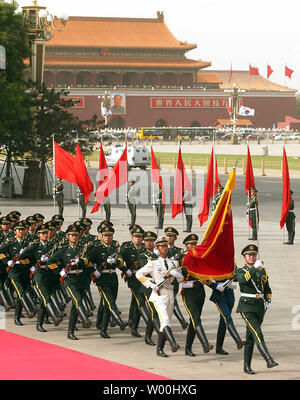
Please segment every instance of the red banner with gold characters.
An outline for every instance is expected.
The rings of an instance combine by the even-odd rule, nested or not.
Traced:
[[[153,108],[225,108],[228,104],[228,98],[209,98],[203,97],[205,98],[197,97],[150,97],[150,107]]]
[[[212,279],[221,280],[233,277],[234,273],[234,247],[233,226],[231,204],[231,193],[235,186],[235,169],[232,169],[222,195],[212,216],[203,238],[201,244],[195,247],[187,253],[183,260],[183,267],[187,270],[189,274],[199,279]]]

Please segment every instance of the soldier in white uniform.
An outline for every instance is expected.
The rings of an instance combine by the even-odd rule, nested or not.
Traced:
[[[166,339],[170,342],[172,352],[176,352],[180,347],[176,342],[171,329],[171,320],[174,308],[174,286],[171,284],[175,277],[179,282],[183,282],[184,278],[180,271],[177,270],[177,265],[167,257],[168,249],[168,240],[166,236],[161,236],[155,241],[155,245],[159,253],[157,260],[151,260],[143,267],[136,272],[136,277],[145,287],[153,289],[149,301],[153,303],[155,309],[158,315],[160,323],[160,329],[157,348],[157,355],[163,357],[167,357],[163,350]],[[148,273],[152,279],[147,277]]]

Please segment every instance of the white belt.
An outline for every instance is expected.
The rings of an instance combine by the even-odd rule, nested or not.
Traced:
[[[116,271],[111,269],[107,270],[103,270],[102,273],[108,273],[113,274],[111,273],[116,273]]]
[[[68,271],[68,274],[78,274],[83,272],[82,268],[81,270],[74,270]]]
[[[255,208],[249,208],[249,210],[256,210],[256,206]]]
[[[293,210],[289,210],[290,213],[294,213],[294,211]]]
[[[165,289],[174,290],[174,286],[169,284],[165,284],[159,289]]]
[[[43,269],[47,269],[49,267],[46,265],[41,265],[37,268]]]
[[[258,293],[256,294],[241,293],[241,296],[244,297],[256,298],[260,299],[258,298],[263,298],[263,295]]]

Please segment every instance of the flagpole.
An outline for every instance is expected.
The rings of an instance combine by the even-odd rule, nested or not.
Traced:
[[[54,137],[54,133],[53,135],[53,193],[54,209],[54,215],[56,215],[56,207],[55,190],[55,152]]]
[[[77,195],[78,211],[78,219],[80,219],[80,196],[79,198],[80,194],[79,192],[79,188],[77,185]],[[77,133],[76,144],[78,144],[78,135]]]
[[[126,208],[126,227],[128,224],[128,204],[127,200],[128,190],[128,174],[127,174],[126,191],[126,202],[125,200]],[[125,138],[125,148],[127,148],[127,133],[126,131]],[[126,154],[127,163],[127,167],[129,170],[128,159]],[[128,150],[127,153],[128,155]]]
[[[182,207],[183,207],[181,215],[182,215],[182,231],[184,231],[184,207],[183,203],[184,187],[184,176],[181,176],[181,181],[183,184],[181,190],[183,189],[182,196],[181,195]],[[181,152],[181,137],[179,137],[179,148]]]

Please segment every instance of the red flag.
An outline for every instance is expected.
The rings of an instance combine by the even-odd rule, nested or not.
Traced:
[[[289,77],[291,80],[291,77],[294,71],[290,69],[286,66],[285,67],[285,76]]]
[[[124,150],[118,161],[100,186],[97,188],[95,195],[98,203],[101,205],[105,197],[109,196],[115,189],[125,184],[128,180],[128,173],[127,150],[127,142],[126,142]]]
[[[267,78],[271,77],[269,76],[275,71],[273,70],[272,70],[271,66],[267,65]]]
[[[172,207],[172,218],[175,218],[177,214],[181,213],[183,210],[183,194],[185,189],[192,191],[192,188],[186,173],[184,165],[181,154],[181,148],[179,148],[179,149],[176,174],[174,192]]]
[[[159,188],[160,187],[162,192],[162,196],[161,201],[162,199],[163,210],[165,210],[166,203],[165,198],[165,192],[163,184],[161,175],[160,174],[155,156],[153,150],[152,145],[151,147],[151,161],[152,177],[152,181],[159,184]]]
[[[74,168],[76,179],[76,184],[84,195],[85,199],[86,204],[87,203],[91,193],[93,190],[93,185],[89,177],[83,157],[79,146],[79,145],[78,141],[76,147],[76,152],[74,160]]]
[[[103,183],[106,177],[107,175],[108,177],[108,169],[106,161],[105,156],[103,149],[102,141],[101,140],[99,155],[99,161],[98,180],[98,187]],[[91,209],[91,213],[97,212],[99,209],[100,205],[96,200],[96,202],[92,210]],[[105,195],[106,198],[108,196],[106,192]],[[96,196],[96,193],[93,195]]]
[[[61,147],[54,141],[54,175],[71,183],[76,183],[76,178],[74,169],[73,165],[74,161],[74,156],[66,151]]]
[[[247,147],[247,154],[246,169],[245,182],[244,187],[247,195],[250,197],[250,192],[251,188],[255,188],[255,184],[253,171],[251,158],[250,154],[249,145]]]
[[[259,69],[256,67],[252,67],[250,64],[249,66],[249,74],[252,75],[259,75]]]
[[[213,182],[214,168],[214,164],[213,160],[214,156],[214,150],[212,146],[210,161],[207,175],[203,196],[201,202],[198,214],[198,218],[201,226],[203,225],[203,223],[207,221],[209,213],[209,204],[210,200],[213,196],[214,192],[214,186],[215,186]]]
[[[227,182],[217,206],[213,214],[200,245],[196,246],[190,251],[186,255],[183,260],[183,268],[187,269],[189,274],[199,279],[213,279],[220,280],[233,277],[234,273],[234,248],[233,225],[231,205],[231,193],[235,186],[235,169],[233,169],[230,174]]]
[[[283,148],[283,175],[282,204],[281,216],[280,225],[281,229],[282,229],[284,225],[287,218],[290,207],[291,194],[290,193],[290,185],[289,170],[287,158],[285,148]]]

